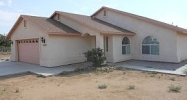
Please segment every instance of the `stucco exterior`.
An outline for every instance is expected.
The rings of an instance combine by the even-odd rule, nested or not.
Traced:
[[[76,14],[72,14],[64,13],[69,16],[73,16],[72,18],[59,14],[61,13],[56,12],[49,18],[44,19],[40,18],[30,17],[20,17],[18,21],[11,30],[8,36],[13,42],[11,46],[11,61],[19,61],[17,40],[30,39],[39,39],[39,66],[52,67],[70,64],[74,63],[78,63],[86,61],[83,53],[94,48],[99,48],[103,49],[107,60],[106,62],[110,62],[114,63],[133,59],[150,61],[169,62],[177,63],[187,59],[187,34],[181,29],[175,26],[174,29],[170,29],[174,27],[169,25],[167,27],[147,21],[147,19],[143,20],[136,17],[129,16],[128,14],[123,14],[113,10],[106,9],[106,16],[103,15],[105,9],[103,8],[91,16],[86,16],[82,15],[83,17],[77,15],[81,18],[78,21],[75,15]],[[159,45],[159,55],[142,54],[142,41],[148,36],[153,36],[158,39]],[[128,37],[130,44],[130,54],[122,54],[122,41],[124,37]],[[93,22],[95,23],[84,24],[87,22],[84,20],[91,20],[88,22]],[[28,26],[24,27],[24,19],[27,23]],[[45,40],[45,43],[42,42],[42,36]],[[46,25],[46,27],[41,27],[42,25]],[[95,28],[94,25],[99,25]],[[63,28],[59,25],[62,24]],[[97,18],[97,21],[93,20]],[[106,38],[109,40],[106,42]],[[86,17],[88,19],[83,19]]]
[[[50,36],[48,41],[49,41],[48,45],[49,51],[49,61],[46,62],[49,68],[50,67],[64,65],[75,63],[85,62],[86,61],[85,57],[83,53],[94,48],[95,48],[95,38],[90,36],[79,37],[71,36]]]
[[[185,34],[178,33],[177,38],[177,47],[178,61],[180,62],[187,59],[187,35],[183,35]]]
[[[11,37],[11,39],[13,42],[13,44],[11,46],[11,60],[14,61],[18,61],[18,51],[17,40],[29,39],[38,38],[40,40],[41,37],[43,37],[47,40],[48,40],[49,37],[48,36],[45,32],[46,31],[42,31],[41,29],[34,27],[34,24],[33,24],[28,21],[27,22],[27,27],[23,27],[23,19],[18,26]],[[41,41],[39,41],[39,47],[40,61],[40,65],[42,66],[46,64],[42,63],[47,60],[48,60],[49,56],[48,55],[48,48],[43,47],[41,43]],[[48,41],[46,41],[47,44]],[[29,51],[28,52],[29,54]]]
[[[83,54],[85,52],[90,49],[95,48],[95,37],[93,36],[63,36],[49,35],[40,29],[38,28],[33,24],[28,21],[27,22],[27,27],[23,27],[23,19],[20,24],[19,24],[11,37],[11,39],[13,42],[13,44],[11,46],[11,60],[14,61],[18,61],[17,40],[30,39],[38,38],[40,40],[39,42],[40,66],[51,67],[57,66],[70,64],[75,63],[85,62],[86,60]],[[44,43],[41,42],[41,37],[45,38],[46,42]]]
[[[114,25],[127,29],[136,33],[136,35],[131,37],[129,37],[131,44],[131,55],[122,55],[121,51],[120,51],[122,48],[122,38],[125,36],[113,36],[113,44],[115,44],[113,48],[113,62],[117,62],[126,60],[131,59],[144,60],[153,61],[172,62],[179,62],[177,54],[177,35],[178,35],[175,31],[164,28],[160,26],[155,25],[147,22],[130,17],[111,11],[108,10],[107,12],[107,16],[104,17],[103,15],[103,11],[102,11],[95,16],[97,18],[101,20],[103,20]],[[160,51],[158,52],[161,54],[157,55],[143,55],[141,51],[142,49],[141,47],[143,39],[148,36],[152,36],[156,37],[159,41],[159,47]]]

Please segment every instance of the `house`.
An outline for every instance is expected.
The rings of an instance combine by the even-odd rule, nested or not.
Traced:
[[[113,9],[107,7],[103,7],[90,16],[81,15],[58,11],[55,11],[49,18],[32,16],[22,15],[19,17],[17,21],[8,34],[7,38],[11,39],[12,44],[11,47],[11,60],[14,61],[26,62],[35,64],[39,64],[41,66],[51,67],[70,64],[75,63],[83,62],[86,60],[83,53],[90,49],[98,47],[103,49],[108,62],[117,62],[124,61],[132,59],[141,60],[151,61],[168,62],[178,63],[186,59],[187,59],[187,29],[185,29],[148,18]]]

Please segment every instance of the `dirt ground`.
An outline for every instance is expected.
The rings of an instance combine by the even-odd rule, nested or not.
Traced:
[[[187,100],[187,77],[178,76],[162,74],[151,74],[146,72],[136,71],[128,71],[130,70],[120,71],[116,70],[109,73],[101,73],[99,74],[94,72],[90,73],[79,74],[64,76],[55,76],[43,78],[35,75],[22,75],[15,77],[4,78],[0,78],[0,100]],[[169,88],[168,88],[171,84],[176,85],[182,86],[180,93],[169,92]],[[108,85],[106,89],[99,89],[98,86],[104,84]],[[128,89],[129,85],[133,85],[136,87],[131,90]],[[170,80],[174,78],[174,81]]]

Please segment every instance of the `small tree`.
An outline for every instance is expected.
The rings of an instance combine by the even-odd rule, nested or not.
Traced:
[[[102,66],[100,65],[103,64],[106,59],[106,57],[104,55],[103,50],[99,48],[94,48],[96,49],[88,50],[88,51],[84,53],[86,58],[87,58],[87,61],[92,62],[92,65],[96,67]]]
[[[6,40],[6,36],[1,34],[0,35],[0,47],[10,47],[11,43],[7,38]]]

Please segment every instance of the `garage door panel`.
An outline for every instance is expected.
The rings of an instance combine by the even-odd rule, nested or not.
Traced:
[[[18,49],[19,61],[24,62],[32,63],[35,64],[39,64],[39,46],[38,39],[28,39],[26,40],[19,40],[18,43]]]

